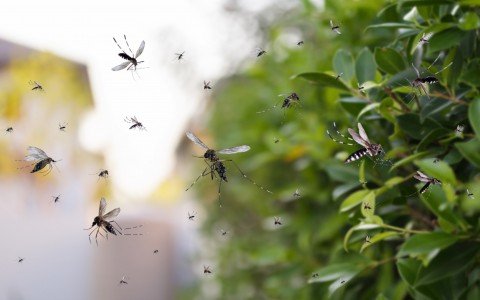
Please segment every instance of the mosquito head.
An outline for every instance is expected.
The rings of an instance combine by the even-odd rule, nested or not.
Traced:
[[[371,155],[372,156],[376,156],[381,154],[385,152],[380,144],[371,144],[371,147],[368,149]]]
[[[212,161],[214,161],[218,159],[217,154],[216,156],[215,150],[211,149],[208,149],[204,154],[204,158],[208,159]]]
[[[90,227],[99,226],[100,224],[100,217],[98,216],[96,217],[95,217],[92,223],[92,226]]]

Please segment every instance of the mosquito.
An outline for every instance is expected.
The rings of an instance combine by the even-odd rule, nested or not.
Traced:
[[[278,217],[276,215],[274,218],[274,225],[276,226],[280,226],[282,225],[281,218],[282,217]]]
[[[221,234],[222,236],[226,236],[228,233],[229,232],[223,229],[220,229]]]
[[[465,129],[464,125],[460,124],[461,125],[457,125],[455,132],[456,137],[463,137],[464,127]]]
[[[97,182],[101,179],[99,178],[104,178],[105,180],[108,179],[109,175],[109,171],[105,169],[101,169],[99,173],[97,174],[90,174],[93,175],[97,175],[98,177]]]
[[[299,46],[304,45],[304,41],[302,40],[298,42],[297,41],[297,46]]]
[[[126,282],[127,276],[123,275],[125,276],[122,276],[122,278],[119,283],[119,285],[123,285],[128,284],[127,280]]]
[[[383,153],[383,149],[381,145],[377,144],[371,143],[361,123],[358,123],[358,127],[359,135],[352,129],[348,127],[348,131],[352,138],[347,137],[340,133],[336,128],[336,125],[334,121],[334,127],[336,131],[340,136],[346,140],[350,141],[354,141],[363,147],[360,149],[349,155],[345,161],[345,165],[346,164],[356,161],[365,156],[374,157],[379,155]],[[353,143],[337,140],[332,136],[327,129],[327,133],[332,140],[338,143],[353,146]]]
[[[372,209],[370,205],[369,204],[365,202],[364,205],[364,209],[367,210],[368,208],[368,210]]]
[[[371,237],[368,235],[366,235],[365,240],[366,243],[371,243]]]
[[[96,230],[95,239],[96,243],[98,247],[98,236],[99,234],[103,237],[102,233],[100,231],[101,228],[105,233],[108,240],[108,233],[115,235],[117,235],[117,233],[122,234],[121,232],[121,228],[116,221],[112,220],[113,218],[117,217],[120,212],[120,208],[116,208],[105,214],[105,209],[107,205],[105,198],[102,197],[100,201],[98,215],[94,219],[91,227],[83,230],[89,230],[96,226],[89,234],[89,240],[91,244],[91,236]],[[117,229],[111,224],[114,223],[120,228],[120,230]]]
[[[334,25],[333,21],[331,20],[330,19],[330,24],[331,30],[339,35],[341,34],[340,30],[340,26],[338,25]]]
[[[211,271],[209,266],[203,266],[203,270],[204,268],[203,273],[206,274],[212,274],[212,271]]]
[[[58,203],[60,200],[60,196],[62,195],[57,195],[59,196],[51,196],[53,199],[54,203]]]
[[[431,32],[427,33],[423,33],[422,36],[419,41],[416,47],[417,48],[422,46],[426,44],[428,44],[429,40],[433,35],[433,33]]]
[[[417,76],[413,81],[409,82],[412,87],[417,89],[419,91],[420,95],[424,94],[429,99],[430,99],[429,95],[427,91],[427,86],[431,84],[439,83],[439,79],[435,76],[446,69],[451,66],[453,62],[449,63],[449,64],[439,71],[433,74],[433,75],[422,77],[421,74],[412,62],[412,66]],[[434,61],[426,70],[429,70],[436,62],[440,57],[440,54]]]
[[[268,52],[266,51],[261,48],[256,48],[256,52],[257,52],[256,56],[259,57],[260,57]]]
[[[44,151],[36,147],[30,146],[27,149],[27,150],[29,154],[25,156],[24,161],[34,161],[34,164],[26,166],[20,168],[23,168],[34,165],[34,167],[30,173],[33,173],[38,172],[45,168],[47,165],[49,169],[45,172],[44,176],[50,173],[53,168],[52,165],[59,161],[56,161],[52,158],[47,155]]]
[[[156,249],[152,252],[155,254],[156,254],[160,251],[157,249]]]
[[[298,187],[293,194],[293,197],[297,199],[301,197],[301,195]]]
[[[33,86],[31,90],[33,91],[37,90],[38,91],[44,91],[43,86],[36,81],[31,81],[30,79],[29,83],[32,87]]]
[[[182,60],[184,55],[185,51],[184,51],[180,53],[175,53],[175,56],[178,56],[175,58],[179,61]]]
[[[66,126],[69,124],[67,123],[62,123],[64,124],[60,123],[59,126],[59,130],[65,132]]]
[[[193,221],[196,215],[195,211],[191,212],[193,213],[188,212],[188,219],[191,221]]]
[[[145,47],[145,41],[142,40],[142,41],[136,53],[134,54],[129,45],[127,40],[126,35],[124,35],[124,39],[129,50],[131,54],[131,55],[127,54],[119,44],[115,38],[113,38],[114,41],[118,47],[122,52],[117,54],[123,59],[127,61],[125,62],[124,62],[112,68],[112,71],[118,71],[127,68],[127,70],[131,70],[136,71],[137,67],[137,65],[144,62],[145,61],[139,61],[138,58],[143,52]]]
[[[470,199],[475,199],[474,195],[471,191],[470,192],[468,188],[466,189],[467,195]]]
[[[23,262],[25,258],[18,257],[18,263],[22,263]]]
[[[276,108],[277,107],[282,103],[281,108],[281,109],[285,109],[293,107],[297,107],[295,106],[300,105],[300,99],[297,93],[293,92],[289,94],[280,94],[279,97],[284,97],[284,99],[278,102],[273,106],[262,111],[256,112],[259,113],[264,113]]]
[[[365,93],[364,86],[358,83],[357,82],[358,90],[358,91],[364,94]]]
[[[280,139],[278,138],[274,138],[274,143],[276,144],[280,142]]]
[[[223,181],[228,182],[226,171],[225,162],[231,162],[237,169],[241,173],[243,177],[262,190],[271,194],[273,193],[262,186],[258,184],[247,176],[238,166],[232,159],[220,159],[217,154],[230,154],[241,153],[246,152],[250,150],[250,146],[244,145],[228,148],[220,150],[215,150],[210,148],[199,139],[196,135],[191,132],[187,132],[186,135],[192,142],[206,150],[203,156],[197,158],[203,158],[207,166],[203,171],[193,182],[186,190],[187,191],[201,178],[210,175],[211,179],[218,177],[219,183],[218,194],[218,198],[220,201],[220,195],[221,185]]]
[[[313,275],[312,273],[312,278],[316,278],[320,276],[319,275],[318,273],[314,273]]]
[[[336,75],[335,80],[337,80],[341,78],[341,75],[342,77],[344,73],[342,71],[340,74]]]
[[[415,175],[413,177],[418,180],[422,182],[425,182],[425,185],[420,189],[419,194],[423,194],[430,186],[431,185],[441,185],[441,181],[435,178],[431,177],[429,177],[423,173],[419,171],[417,171]]]
[[[6,129],[6,133],[12,133],[13,131],[13,127],[9,127]]]
[[[146,129],[140,121],[134,116],[129,118],[127,117],[123,120],[126,122],[132,124],[129,128],[130,129],[134,129],[136,128],[140,130],[146,130]]]
[[[212,87],[210,85],[210,81],[206,82],[207,81],[203,81],[203,86],[204,84],[203,88],[204,90],[208,89],[212,89]]]

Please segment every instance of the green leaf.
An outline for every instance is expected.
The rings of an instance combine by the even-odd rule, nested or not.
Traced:
[[[416,256],[424,254],[428,254],[434,251],[442,250],[455,243],[459,239],[455,236],[447,233],[439,232],[430,232],[432,233],[417,234],[409,238],[402,246],[396,256],[406,256],[404,255]]]
[[[395,50],[391,48],[376,48],[374,55],[376,63],[381,70],[389,74],[395,74],[405,69],[406,65],[401,55]]]
[[[385,23],[381,23],[368,26],[365,30],[366,31],[371,29],[388,28],[396,29],[403,28],[412,28],[413,30],[414,26],[410,23],[403,23],[391,22],[387,22]]]
[[[480,136],[480,98],[477,98],[471,102],[469,106],[468,113],[469,120],[472,127],[474,131],[477,136]]]
[[[372,191],[368,190],[360,190],[353,193],[343,201],[340,207],[340,212],[345,212],[353,208],[361,203],[370,193],[374,197],[375,197],[374,193]]]
[[[377,224],[366,223],[363,222],[353,227],[348,230],[344,237],[343,244],[344,249],[347,253],[348,251],[348,242],[353,232],[360,230],[367,230],[376,229],[380,227],[380,226],[381,225]]]
[[[399,9],[417,6],[428,6],[444,4],[451,4],[454,2],[451,0],[403,0],[398,2],[398,5]]]
[[[375,235],[371,238],[369,242],[365,241],[360,250],[360,253],[367,248],[373,245],[374,244],[393,236],[398,236],[399,234],[398,232],[394,231],[386,231]]]
[[[366,113],[379,107],[380,107],[381,103],[377,102],[373,102],[375,103],[371,103],[364,107],[359,113],[357,117],[357,121],[358,120]]]
[[[402,166],[410,163],[415,160],[419,158],[425,157],[425,156],[429,155],[429,152],[427,151],[423,151],[425,152],[419,152],[406,157],[398,161],[391,167],[390,171],[392,171]]]
[[[397,268],[399,272],[400,276],[408,285],[413,286],[415,285],[415,283],[419,269],[421,268],[421,264],[418,260],[410,258],[406,258],[408,259],[398,259],[397,262]]]
[[[422,123],[419,116],[416,114],[410,113],[406,113],[397,117],[398,124],[402,130],[411,137],[415,139],[420,140],[431,131],[441,127],[437,122],[430,118],[426,118],[424,122]]]
[[[354,61],[353,57],[350,52],[348,52],[342,49],[339,49],[335,54],[333,59],[333,63],[334,71],[338,74],[339,74],[343,73],[342,78],[343,78],[348,82],[353,78],[354,74]]]
[[[458,45],[463,37],[465,32],[456,28],[452,28],[445,30],[435,34],[432,36],[428,44],[428,52],[429,54],[453,47]]]
[[[355,69],[356,76],[358,84],[363,84],[368,81],[373,81],[375,78],[376,69],[376,65],[375,60],[373,55],[369,49],[365,47],[358,55],[356,60]],[[365,90],[368,88],[364,86]]]
[[[462,155],[464,157],[478,168],[480,168],[480,142],[479,140],[475,138],[467,142],[457,143],[455,143],[455,146]]]
[[[476,29],[480,27],[480,19],[478,15],[475,13],[470,11],[468,12],[467,12],[460,18],[459,23],[459,28],[466,31]]]
[[[456,180],[455,175],[453,171],[449,165],[443,161],[434,162],[434,159],[424,159],[419,161],[415,161],[415,163],[423,172],[429,176],[436,178],[442,181],[442,184],[448,183],[454,185],[456,184]]]
[[[337,89],[344,91],[349,91],[348,87],[340,80],[342,79],[335,79],[335,77],[329,74],[321,72],[305,72],[307,73],[302,73],[295,76],[294,78],[301,78],[306,80],[312,83],[325,87],[329,87]]]
[[[421,268],[418,274],[417,280],[415,285],[419,286],[435,282],[445,278],[450,277],[468,268],[474,261],[480,245],[471,243],[458,243],[440,252],[431,262],[427,267]]]
[[[353,116],[357,116],[360,112],[368,103],[363,99],[355,97],[346,97],[340,99],[340,103],[343,108],[349,113]]]
[[[375,193],[373,192],[371,192],[363,199],[361,207],[361,212],[364,217],[368,218],[372,217],[375,213]],[[367,205],[370,208],[366,208]]]

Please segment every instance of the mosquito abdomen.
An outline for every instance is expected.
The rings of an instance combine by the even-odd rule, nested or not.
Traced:
[[[363,157],[368,154],[368,150],[365,148],[363,148],[353,153],[345,160],[345,164],[355,161]]]
[[[44,167],[50,163],[50,159],[48,158],[46,159],[45,159],[36,163],[33,169],[30,173],[34,173],[39,171],[43,169]]]

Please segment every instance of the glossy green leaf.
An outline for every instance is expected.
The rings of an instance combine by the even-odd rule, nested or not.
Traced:
[[[480,141],[477,139],[473,139],[467,142],[455,143],[455,146],[462,155],[464,157],[471,163],[477,167],[478,168],[480,168]]]
[[[362,246],[360,250],[360,252],[362,252],[367,248],[381,241],[389,238],[394,236],[398,236],[400,235],[399,232],[393,231],[386,231],[375,235],[372,237],[371,237],[369,241],[365,241]]]
[[[415,160],[426,156],[430,154],[429,153],[428,151],[422,151],[424,152],[419,152],[406,157],[394,163],[390,170],[392,171],[400,167],[408,164],[414,161]]]
[[[419,260],[414,259],[410,258],[403,258],[397,260],[397,268],[399,272],[400,276],[408,285],[413,286],[415,285],[415,283],[419,269],[421,268],[421,264]]]
[[[379,68],[383,71],[389,74],[395,74],[405,69],[406,65],[401,55],[395,50],[391,48],[376,48],[374,53],[375,61]]]
[[[361,203],[370,194],[372,195],[371,196],[375,197],[374,193],[372,191],[368,190],[360,190],[353,193],[343,201],[340,207],[340,212],[345,212],[353,208]]]
[[[365,89],[369,88],[364,85],[368,81],[372,81],[375,79],[376,69],[376,65],[374,57],[370,50],[368,48],[364,48],[358,55],[356,60],[355,67],[356,78],[358,83],[363,85]]]
[[[335,76],[326,73],[316,72],[309,72],[305,73],[302,73],[297,75],[295,78],[301,78],[306,80],[314,84],[321,85],[319,86],[333,88],[344,91],[349,91],[349,88],[343,83],[341,79],[335,79]]]
[[[467,31],[476,29],[480,27],[480,18],[477,13],[471,12],[467,12],[460,18],[459,23],[459,28]]]
[[[465,32],[459,29],[455,28],[451,28],[437,33],[432,36],[429,42],[428,51],[429,53],[433,53],[453,47],[459,44],[460,40],[464,37]]]
[[[477,98],[471,102],[468,109],[468,113],[469,121],[474,131],[477,136],[480,136],[480,98]]]
[[[380,228],[380,225],[378,224],[374,224],[361,222],[361,223],[349,229],[345,235],[343,240],[343,244],[344,250],[348,252],[348,243],[351,236],[355,231],[366,230],[368,230]]]
[[[337,73],[335,74],[339,74],[343,73],[342,78],[347,81],[349,81],[353,78],[354,74],[354,61],[353,57],[350,52],[348,52],[342,49],[339,49],[335,54],[333,59],[333,63],[334,71]]]
[[[425,254],[427,254],[433,251],[441,250],[455,243],[459,239],[454,235],[450,234],[441,232],[430,232],[432,233],[417,234],[409,238],[402,246],[396,256],[403,256],[407,255],[414,256]]]

